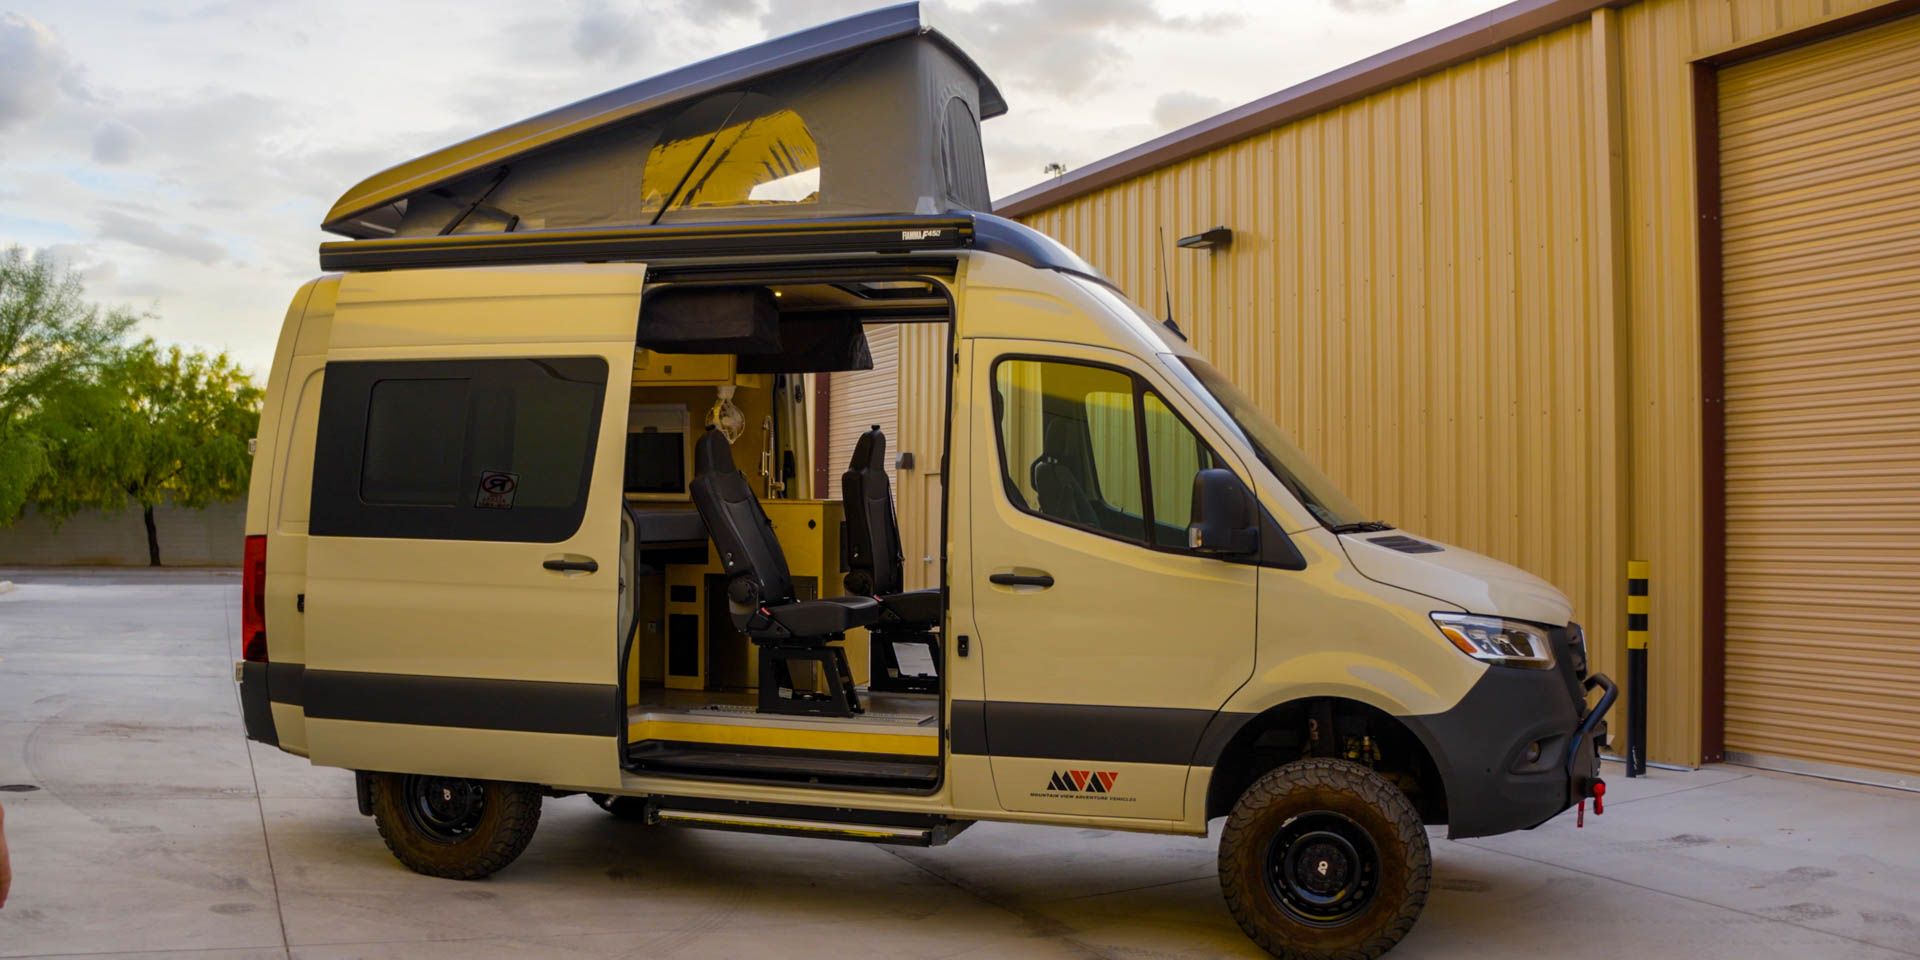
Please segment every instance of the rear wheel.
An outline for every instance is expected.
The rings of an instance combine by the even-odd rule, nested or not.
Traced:
[[[1250,938],[1274,955],[1292,960],[1370,960],[1386,952],[1408,933],[1424,906],[1430,884],[1431,856],[1427,836],[1417,811],[1396,786],[1364,766],[1343,760],[1311,759],[1285,765],[1263,776],[1245,791],[1230,814],[1220,844],[1219,873],[1228,908]]]
[[[378,773],[372,776],[371,789],[374,817],[381,836],[395,856],[410,869],[423,874],[450,879],[471,880],[483,878],[507,866],[523,852],[530,841],[540,818],[541,792],[530,784],[411,774]]]

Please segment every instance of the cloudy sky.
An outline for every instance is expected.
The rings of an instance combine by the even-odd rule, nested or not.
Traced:
[[[265,370],[290,293],[317,270],[318,221],[340,192],[377,170],[537,112],[781,33],[881,5],[883,0],[470,0],[262,0],[147,2],[128,0],[0,0],[0,243],[45,250],[82,271],[95,298],[153,312],[144,329],[163,340],[228,351],[257,371]],[[1080,165],[1494,7],[1494,0],[929,0],[932,21],[959,41],[999,84],[1012,109],[983,127],[992,191],[1002,197],[1039,180],[1047,162]]]

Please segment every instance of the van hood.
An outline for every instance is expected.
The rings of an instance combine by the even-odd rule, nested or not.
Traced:
[[[1344,534],[1338,537],[1356,570],[1369,579],[1452,603],[1469,613],[1500,616],[1559,626],[1568,623],[1573,610],[1567,596],[1547,582],[1516,567],[1458,547],[1410,535],[1398,529],[1379,532]]]

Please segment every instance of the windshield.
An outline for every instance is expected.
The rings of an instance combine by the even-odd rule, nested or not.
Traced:
[[[1333,529],[1365,523],[1364,514],[1311,461],[1293,442],[1283,430],[1258,409],[1254,402],[1214,367],[1200,359],[1177,358],[1199,382],[1204,391],[1203,398],[1210,398],[1219,414],[1236,427],[1261,462],[1303,505],[1322,524]]]

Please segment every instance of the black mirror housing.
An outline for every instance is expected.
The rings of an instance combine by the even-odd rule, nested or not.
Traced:
[[[1215,468],[1198,471],[1194,478],[1191,511],[1192,521],[1188,528],[1188,547],[1198,553],[1217,556],[1245,557],[1258,553],[1259,541],[1254,498],[1241,480],[1231,470]]]

